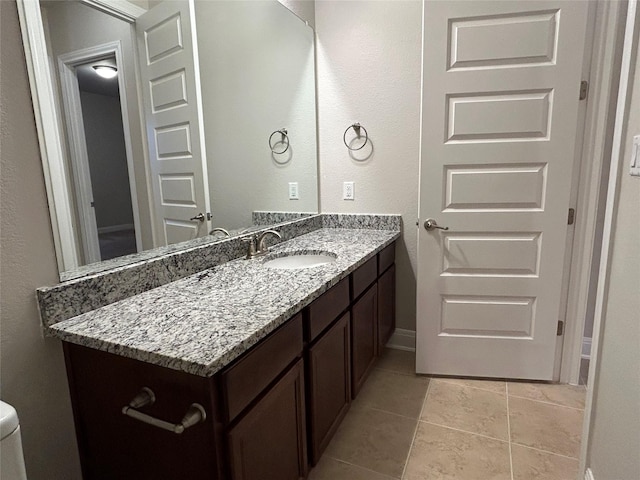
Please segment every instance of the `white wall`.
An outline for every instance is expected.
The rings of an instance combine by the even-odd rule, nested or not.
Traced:
[[[2,106],[1,122],[0,181],[0,269],[1,399],[15,406],[20,419],[27,472],[29,480],[72,480],[81,478],[62,351],[60,341],[42,338],[35,297],[35,289],[40,286],[57,284],[58,275],[43,176],[15,1],[0,1],[0,102]]]
[[[253,210],[317,212],[318,205],[314,79],[313,31],[278,2],[238,1],[231,2],[196,2],[195,8],[200,64],[209,183],[214,227],[236,228],[251,225],[251,214]],[[290,148],[285,154],[272,156],[267,142],[271,133],[283,127],[289,130]],[[290,200],[288,194],[288,182],[299,182],[299,200]],[[280,140],[280,134],[275,134],[273,141]]]
[[[132,40],[131,26],[126,22],[77,2],[56,1],[43,4],[48,22],[50,47],[56,70],[54,79],[58,84],[57,61],[58,55],[118,40],[121,41],[126,74],[125,83],[127,95],[127,110],[130,126],[129,136],[131,140],[138,205],[140,215],[142,243],[144,249],[153,248],[150,209],[144,161],[145,162],[143,142],[147,142],[140,122],[135,72],[135,59],[133,53],[136,47]]]
[[[635,58],[635,71],[628,123],[624,137],[624,156],[621,162],[621,175],[618,195],[618,208],[614,218],[612,236],[612,255],[610,261],[610,278],[601,334],[598,370],[594,379],[594,405],[592,412],[587,459],[587,467],[591,467],[595,480],[627,480],[640,478],[640,287],[640,178],[628,175],[633,135],[640,135],[640,60],[636,49]],[[636,29],[636,34],[640,29],[640,24]]]
[[[318,58],[318,97],[321,211],[347,213],[402,213],[404,231],[397,253],[397,327],[415,331],[415,304],[417,240],[415,225],[417,218],[419,157],[422,6],[421,1],[340,1],[324,0],[316,2],[316,23]],[[372,143],[353,155],[357,158],[371,157],[363,161],[353,160],[343,142],[343,131],[354,122],[360,122],[367,130]],[[342,185],[344,181],[355,181],[355,201],[342,201]]]

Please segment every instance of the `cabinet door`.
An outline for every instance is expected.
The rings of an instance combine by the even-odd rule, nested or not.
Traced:
[[[306,477],[307,465],[303,364],[300,359],[248,412],[228,433],[228,439],[231,473],[231,478],[235,480],[298,480]]]
[[[315,466],[347,411],[351,400],[350,381],[350,313],[346,313],[309,349],[308,376],[308,397],[310,417],[309,421],[310,429],[311,464]]]
[[[378,352],[382,351],[393,333],[395,329],[395,265],[392,265],[378,280]]]
[[[377,353],[377,287],[375,283],[374,284],[352,307],[352,326],[351,330],[352,346],[352,398],[355,398],[374,363]]]
[[[136,479],[141,480],[172,479],[211,480],[221,478],[216,452],[222,439],[218,440],[217,410],[213,400],[218,395],[212,379],[199,377],[84,347],[65,343],[64,347],[84,480]],[[207,417],[205,421],[187,429],[180,435],[123,415],[122,410],[143,387],[151,388],[156,398],[152,405],[139,408],[142,413],[173,423],[180,422],[191,403],[198,403],[204,407]]]

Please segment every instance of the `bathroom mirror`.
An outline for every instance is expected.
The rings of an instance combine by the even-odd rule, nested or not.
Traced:
[[[66,280],[201,243],[218,241],[260,225],[318,212],[314,31],[278,1],[152,0],[20,0],[19,5],[61,279]]]

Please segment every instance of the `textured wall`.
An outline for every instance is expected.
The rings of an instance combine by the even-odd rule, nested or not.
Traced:
[[[0,1],[0,96],[1,100],[0,201],[0,270],[1,390],[2,400],[14,405],[20,418],[27,473],[30,480],[71,480],[80,478],[79,465],[61,345],[59,341],[42,338],[35,298],[35,287],[58,283],[58,275],[43,176],[15,1]]]
[[[415,224],[417,219],[419,162],[422,5],[419,1],[323,1],[316,2],[316,24],[318,55],[318,94],[321,212],[358,213],[397,213],[402,215],[404,233],[397,251],[397,327],[415,331],[415,305],[417,238]],[[343,143],[343,131],[354,122],[360,122],[367,130],[372,142],[351,156]],[[342,201],[343,181],[355,181],[355,201]]]
[[[592,414],[587,464],[592,469],[595,480],[623,480],[640,478],[640,277],[640,178],[629,176],[629,167],[632,137],[640,134],[640,61],[638,48],[635,55],[636,61],[630,109],[630,115],[624,137],[624,156],[621,160],[621,174],[619,187],[618,208],[614,218],[612,237],[612,255],[610,259],[610,278],[600,342],[599,367],[595,378],[594,407]],[[640,29],[640,10],[636,28],[636,35]]]

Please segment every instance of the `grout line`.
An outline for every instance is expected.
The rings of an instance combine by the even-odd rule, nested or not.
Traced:
[[[386,368],[379,367],[374,365],[374,369],[385,372],[392,373],[405,376],[414,377],[418,377],[431,378],[424,375],[413,373],[407,372],[403,372]]]
[[[556,456],[560,457],[577,461],[579,461],[580,460],[576,457],[565,455],[554,452],[533,447],[515,442],[513,442],[514,445],[532,450],[539,452]]]
[[[403,468],[403,470],[400,478],[404,479],[409,460],[412,450],[414,446],[416,435],[417,437],[417,432],[420,425],[421,420],[423,411],[424,411],[429,393],[430,392],[432,383],[430,379],[427,387],[418,418],[412,439]]]
[[[357,464],[349,462],[345,460],[325,454],[323,457],[327,457],[341,463],[369,472],[385,477],[389,479],[400,480],[401,477],[397,477],[385,474]]]
[[[513,458],[512,451],[511,428],[510,421],[509,396],[508,383],[505,384],[506,392],[506,398],[507,418],[508,436],[509,454],[510,466],[511,480],[515,480],[514,479]]]
[[[508,440],[501,439],[478,433],[449,426],[432,422],[430,421],[419,420],[419,422],[439,427],[448,429],[467,434],[473,435],[492,440],[497,441],[504,443],[508,443]]]
[[[517,395],[515,395],[511,394],[510,396],[514,398],[524,399],[527,400],[535,402],[559,407],[566,408],[579,411],[584,412],[584,408],[573,407],[552,402],[534,399],[528,397]]]
[[[455,385],[459,387],[466,387],[484,391],[501,395],[506,395],[506,386],[507,382],[499,380],[496,382],[501,382],[505,384],[505,390],[501,392],[487,388],[480,387],[472,385],[464,384],[457,383],[454,378],[442,377],[430,377],[434,380],[438,380],[448,384]],[[462,380],[468,380],[466,379],[459,379]]]
[[[416,419],[416,417],[412,417],[400,414],[379,408],[364,404],[363,405],[354,407],[357,409],[359,408],[362,409],[367,409],[384,413],[392,415],[406,419],[414,421],[419,421],[419,415]]]

